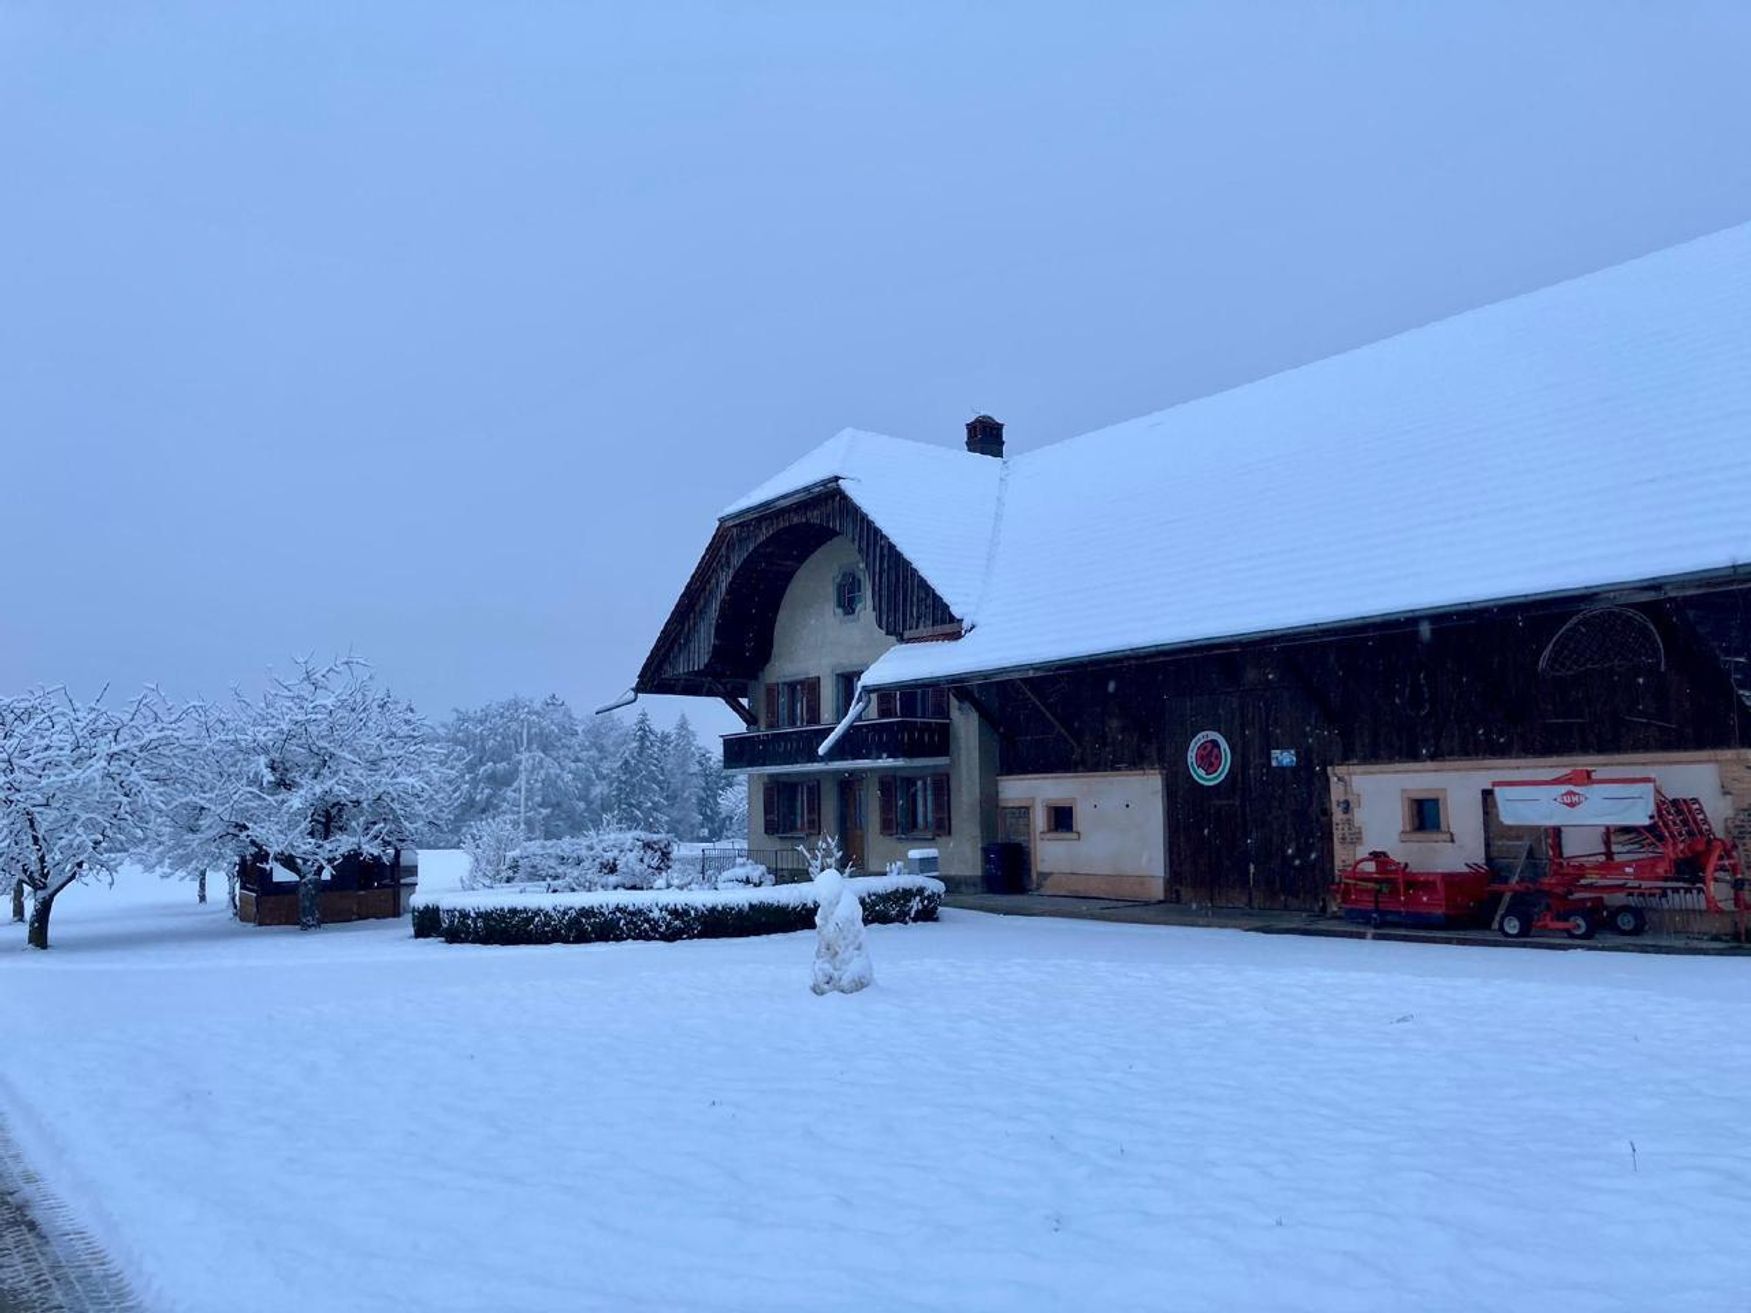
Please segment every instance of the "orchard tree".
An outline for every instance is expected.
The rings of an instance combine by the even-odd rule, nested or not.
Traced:
[[[0,859],[33,894],[26,941],[33,948],[48,949],[51,912],[59,895],[75,881],[113,881],[116,870],[135,848],[145,843],[160,808],[176,726],[160,698],[149,690],[119,714],[102,705],[102,699],[81,703],[59,687],[0,699]]]
[[[233,710],[243,778],[229,817],[253,852],[293,868],[300,878],[300,928],[320,926],[319,885],[344,859],[356,857],[386,861],[440,824],[439,805],[443,795],[444,756],[413,706],[378,687],[366,662],[350,657],[320,666],[301,660],[292,679],[275,679],[259,701],[238,700]]]
[[[237,875],[241,859],[251,855],[253,847],[244,815],[244,802],[250,796],[254,764],[249,741],[250,704],[235,696],[230,703],[210,704],[196,702],[184,708],[178,719],[178,730],[169,747],[168,785],[153,823],[147,851],[161,868],[196,879],[199,902],[206,902],[207,872],[216,866],[226,871],[228,902],[235,912]]]

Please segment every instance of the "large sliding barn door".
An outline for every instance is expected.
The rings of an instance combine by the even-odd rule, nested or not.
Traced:
[[[1241,738],[1241,699],[1239,694],[1185,695],[1170,712],[1165,757],[1169,870],[1182,902],[1239,908],[1252,905],[1252,867],[1245,816],[1247,789],[1234,757]],[[1225,776],[1212,784],[1199,783],[1186,758],[1195,736],[1212,731],[1223,736],[1231,755]]]
[[[1291,689],[1245,689],[1231,692],[1189,695],[1170,700],[1164,758],[1170,879],[1181,900],[1223,907],[1318,908],[1331,878],[1329,796],[1324,768],[1329,758],[1325,730]],[[1230,755],[1225,775],[1217,783],[1201,784],[1185,758],[1196,737],[1209,730],[1221,735]],[[1294,765],[1272,765],[1272,749],[1294,753]]]

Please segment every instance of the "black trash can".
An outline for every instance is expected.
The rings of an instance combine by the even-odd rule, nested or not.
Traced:
[[[1021,844],[1013,842],[998,842],[984,845],[982,849],[983,863],[983,886],[986,893],[1015,894],[1023,892],[1024,879],[1023,874],[1025,850]]]

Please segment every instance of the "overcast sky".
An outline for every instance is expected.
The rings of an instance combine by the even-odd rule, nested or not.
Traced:
[[[626,687],[725,503],[845,425],[952,444],[976,409],[999,415],[1022,451],[1751,218],[1751,3],[1263,4],[571,5],[524,3],[0,3],[0,689],[47,681],[212,694],[301,652],[359,651],[431,714],[509,694],[559,692],[583,710]]]

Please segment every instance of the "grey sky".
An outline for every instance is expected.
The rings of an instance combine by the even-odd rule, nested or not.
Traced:
[[[1024,449],[1356,345],[1412,325],[1751,218],[1751,4],[922,4],[912,5],[16,4],[0,6],[0,689],[41,681],[215,692],[297,652],[357,649],[430,714],[522,690],[591,705],[625,687],[724,504],[842,425],[952,443],[975,408],[991,410]]]

